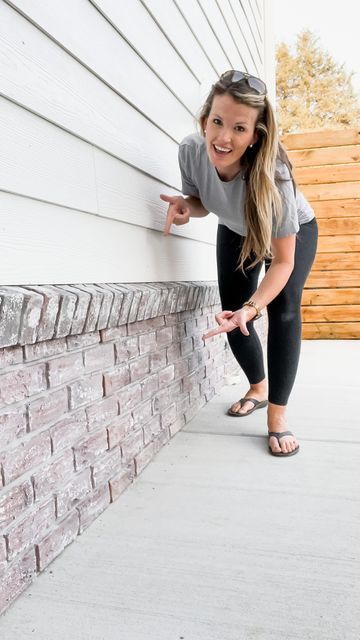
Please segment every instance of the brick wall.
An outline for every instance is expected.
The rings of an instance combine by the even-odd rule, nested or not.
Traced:
[[[201,336],[208,327],[214,325],[214,315],[220,308],[216,283],[153,283],[131,285],[93,285],[26,287],[1,287],[0,292],[0,572],[0,612],[4,610],[48,564],[112,502],[117,498],[157,453],[222,387],[226,373],[240,372],[223,335],[204,342]]]

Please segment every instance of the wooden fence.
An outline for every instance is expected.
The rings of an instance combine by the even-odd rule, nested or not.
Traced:
[[[360,338],[360,131],[346,129],[338,131],[318,131],[285,135],[282,140],[295,169],[294,174],[299,187],[314,209],[319,227],[319,239],[317,256],[312,270],[306,283],[302,301],[303,339],[351,339]]]

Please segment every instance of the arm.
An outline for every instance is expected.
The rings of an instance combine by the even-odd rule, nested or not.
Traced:
[[[280,292],[285,286],[294,268],[294,260],[296,239],[296,235],[294,234],[283,238],[272,239],[272,247],[273,258],[270,266],[260,285],[251,298],[257,305],[261,309],[268,305]],[[255,309],[252,309],[251,318],[256,315]]]
[[[260,285],[251,298],[261,310],[271,302],[280,292],[285,286],[294,268],[294,260],[296,239],[296,235],[294,234],[289,236],[272,240],[272,247],[273,257],[271,265],[268,270]],[[233,330],[238,327],[244,335],[249,335],[246,324],[256,316],[256,309],[250,306],[246,306],[234,312],[230,311],[223,311],[215,316],[217,322],[219,327],[204,334],[205,339],[223,332],[228,332]]]
[[[190,208],[190,217],[204,217],[208,215],[209,211],[204,208],[200,199],[194,196],[187,196],[185,199],[188,204],[189,204]]]

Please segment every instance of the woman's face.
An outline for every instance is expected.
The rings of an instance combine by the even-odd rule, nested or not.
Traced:
[[[240,160],[249,145],[255,143],[257,139],[255,128],[258,112],[256,108],[236,102],[229,94],[214,96],[210,113],[204,124],[207,153],[210,161],[217,170],[220,177],[226,180],[230,180],[240,171]]]

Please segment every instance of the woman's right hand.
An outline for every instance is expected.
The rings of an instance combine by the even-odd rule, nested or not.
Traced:
[[[215,329],[212,329],[204,334],[201,338],[206,339],[224,332],[228,333],[239,327],[242,334],[246,336],[250,335],[246,324],[253,319],[257,313],[253,307],[249,306],[245,306],[235,311],[231,311],[225,310],[215,315],[215,320],[219,326]]]
[[[165,225],[163,231],[164,235],[168,235],[172,224],[181,225],[185,224],[189,222],[191,210],[188,201],[184,197],[180,196],[170,196],[162,194],[159,196],[162,200],[169,203]]]

